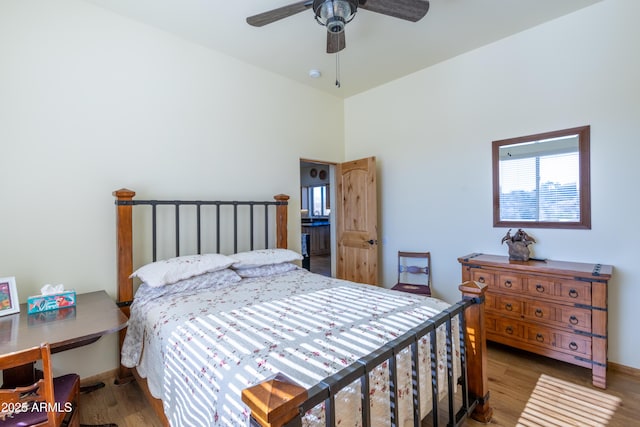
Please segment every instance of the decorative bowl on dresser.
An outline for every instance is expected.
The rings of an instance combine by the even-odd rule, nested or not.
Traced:
[[[458,258],[462,266],[462,282],[470,280],[488,284],[485,306],[486,312],[485,318],[487,339],[493,341],[591,369],[593,386],[606,389],[607,349],[607,286],[614,267],[608,265],[546,260],[510,261],[508,257],[475,253]]]

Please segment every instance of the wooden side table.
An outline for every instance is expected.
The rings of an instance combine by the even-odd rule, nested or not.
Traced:
[[[116,332],[126,327],[128,319],[104,290],[77,295],[76,306],[52,311],[33,314],[28,314],[26,304],[21,304],[20,312],[0,318],[0,323],[6,323],[2,328],[10,332],[0,337],[0,353],[5,354],[37,346],[46,341],[50,344],[52,354],[90,344],[96,341],[104,335]],[[3,371],[3,387],[12,387],[34,383],[35,373],[33,365]]]

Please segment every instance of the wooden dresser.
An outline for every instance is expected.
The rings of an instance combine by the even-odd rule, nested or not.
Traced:
[[[606,389],[607,347],[607,287],[613,268],[609,265],[556,261],[509,261],[508,257],[474,253],[457,259],[462,265],[462,281],[472,280],[488,284],[485,307],[486,339],[592,369],[592,385]]]

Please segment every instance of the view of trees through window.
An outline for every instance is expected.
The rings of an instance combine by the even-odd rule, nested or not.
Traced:
[[[554,155],[521,158],[500,162],[500,218],[509,221],[544,221],[575,222],[580,221],[579,169],[578,167],[579,157],[577,152]]]

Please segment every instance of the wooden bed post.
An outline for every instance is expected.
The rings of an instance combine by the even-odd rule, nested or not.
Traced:
[[[482,303],[472,305],[465,310],[466,333],[465,333],[467,364],[468,388],[470,393],[478,398],[479,402],[470,417],[480,422],[487,423],[491,420],[493,410],[489,404],[486,339],[484,305],[484,301],[487,285],[472,281],[466,281],[458,287],[464,298],[482,298]]]
[[[288,248],[288,235],[287,230],[288,216],[288,201],[290,197],[284,194],[279,194],[274,196],[274,199],[279,202],[284,202],[284,204],[276,205],[276,248]]]
[[[117,303],[130,302],[133,298],[133,283],[129,276],[133,271],[132,236],[132,204],[116,204],[116,217],[117,239],[116,243],[117,255]],[[112,193],[118,202],[131,202],[136,193],[134,191],[126,189],[120,189]],[[132,374],[130,369],[120,365],[116,382],[122,383],[133,380]],[[121,349],[126,333],[126,328],[119,331],[119,350]],[[129,305],[120,307],[124,314],[129,318],[130,312]]]
[[[280,427],[289,422],[299,414],[298,407],[307,399],[308,395],[305,388],[297,384],[282,374],[277,374],[273,378],[259,383],[253,386],[242,390],[241,398],[251,411],[251,416],[263,427]]]

